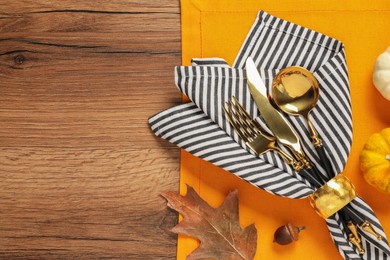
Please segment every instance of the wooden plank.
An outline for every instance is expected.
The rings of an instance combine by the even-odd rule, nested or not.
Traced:
[[[177,214],[167,208],[165,200],[158,195],[161,191],[179,189],[179,150],[164,140],[158,139],[152,134],[147,123],[149,117],[164,109],[181,102],[181,95],[174,85],[173,68],[181,62],[179,1],[162,0],[146,3],[135,1],[16,1],[5,0],[0,7],[0,196],[0,259],[176,259],[176,236],[168,231],[177,221]]]
[[[110,12],[115,13],[121,13],[125,12],[134,13],[171,13],[169,12],[179,13],[179,2],[169,0],[145,1],[141,2],[136,0],[121,1],[123,0],[113,0],[109,1],[103,0],[88,1],[90,0],[68,1],[61,1],[41,0],[37,1],[33,0],[26,0],[16,1],[7,0],[2,3],[1,11],[5,13],[18,14],[27,14],[37,12],[51,12],[61,10],[90,11],[98,11],[102,13]]]
[[[169,143],[157,139],[151,134],[147,122],[147,118],[160,111],[173,105],[180,103],[180,95],[173,82],[173,66],[181,58],[175,55],[129,54],[98,54],[68,55],[63,59],[59,58],[61,54],[51,55],[29,54],[24,55],[26,62],[20,66],[26,66],[22,70],[12,69],[7,69],[2,80],[0,103],[0,140],[2,145],[13,146],[64,146],[68,147],[115,146],[125,146],[133,148],[154,148],[157,141],[165,146]]]
[[[175,14],[176,19],[163,19],[168,26],[161,26],[161,21],[152,14],[146,19],[144,14],[134,14],[131,28],[137,28],[131,33],[123,33],[118,26],[111,34],[91,32],[77,33],[71,32],[46,32],[45,34],[20,32],[1,34],[0,57],[0,75],[4,76],[2,82],[0,136],[2,143],[13,146],[22,142],[26,145],[51,146],[90,146],[95,143],[99,146],[125,145],[133,147],[152,148],[156,143],[156,139],[150,134],[144,135],[145,131],[150,132],[146,123],[147,118],[165,108],[180,103],[180,96],[174,85],[173,72],[174,66],[180,64],[180,38],[179,15]],[[51,20],[56,20],[56,13],[44,13],[44,16],[52,16]],[[152,96],[145,105],[145,96]],[[123,15],[118,15],[117,20],[122,22]],[[71,137],[76,134],[81,135],[77,140]],[[82,19],[85,13],[75,13]],[[47,27],[52,27],[53,21],[49,21]],[[15,104],[24,104],[16,109]],[[153,31],[156,27],[160,27],[160,31]],[[97,120],[102,117],[106,123]],[[100,142],[93,141],[98,136]],[[168,28],[168,32],[164,32],[163,28]],[[44,27],[41,23],[37,28]],[[86,22],[85,28],[90,28]],[[41,135],[47,136],[42,140]],[[128,115],[124,121],[124,114]],[[29,142],[24,142],[27,137]]]
[[[50,47],[59,47],[66,51],[69,48],[81,49],[85,52],[89,50],[93,52],[109,52],[140,53],[144,52],[157,53],[180,53],[180,22],[178,22],[179,14],[173,13],[123,13],[118,14],[114,13],[91,13],[87,11],[73,12],[67,11],[65,12],[56,12],[33,14],[18,14],[18,16],[0,15],[0,25],[1,31],[0,40],[3,44],[9,42],[10,50],[23,50],[24,44],[29,44],[29,50],[33,51],[42,46]],[[2,46],[3,50],[7,46]]]
[[[113,257],[117,254],[134,255],[167,254],[173,258],[175,250],[175,237],[166,230],[176,222],[176,214],[166,208],[164,200],[159,197],[159,192],[177,186],[178,158],[178,150],[168,150],[162,153],[159,149],[143,150],[103,149],[89,150],[81,149],[25,148],[21,149],[9,148],[0,149],[3,160],[0,187],[1,192],[0,211],[1,224],[0,229],[0,258],[7,256],[10,250],[14,250],[16,255],[22,252],[28,254],[38,251],[45,252],[45,258],[57,251],[66,251],[69,258],[90,253],[100,257]]]

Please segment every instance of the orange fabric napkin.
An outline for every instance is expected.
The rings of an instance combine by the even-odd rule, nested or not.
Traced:
[[[234,0],[225,1],[207,0],[181,0],[182,16],[182,49],[183,65],[190,65],[191,58],[212,57],[220,57],[232,64],[259,10],[263,10],[278,17],[328,35],[343,42],[345,46],[350,79],[354,134],[352,149],[345,172],[355,185],[358,192],[374,210],[387,233],[390,233],[390,208],[388,204],[389,196],[376,191],[364,181],[359,166],[359,155],[369,135],[390,125],[390,103],[380,96],[372,84],[372,72],[376,57],[390,45],[390,34],[388,30],[390,23],[390,6],[386,0],[368,2],[363,0],[339,2],[335,0],[314,2],[301,0],[293,1],[244,1]],[[186,184],[192,185],[200,195],[213,206],[219,206],[228,192],[237,188],[239,192],[241,225],[245,226],[255,222],[258,231],[258,245],[256,259],[299,259],[316,256],[316,259],[342,259],[331,239],[324,220],[319,217],[310,206],[308,200],[293,200],[275,196],[257,188],[211,164],[193,156],[183,150],[181,154],[181,176],[180,185],[182,194],[186,192]],[[302,233],[299,241],[289,246],[280,246],[272,242],[275,229],[288,221],[298,225],[305,225],[307,229]],[[179,235],[178,248],[178,259],[184,259],[198,244],[195,239]]]

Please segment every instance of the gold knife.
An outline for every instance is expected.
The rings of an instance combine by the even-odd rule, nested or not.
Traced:
[[[289,123],[282,115],[279,111],[275,109],[269,101],[268,98],[267,88],[261,78],[253,59],[249,57],[246,61],[246,72],[247,80],[250,92],[253,98],[262,117],[269,128],[278,141],[280,143],[284,145],[289,148],[296,158],[302,162],[308,167],[310,168],[310,163],[307,158],[303,150],[299,139],[296,133],[293,129]]]

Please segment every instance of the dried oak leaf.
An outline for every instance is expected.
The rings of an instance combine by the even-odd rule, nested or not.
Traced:
[[[161,194],[168,202],[168,206],[177,211],[183,215],[183,220],[172,229],[173,232],[187,235],[196,238],[200,240],[200,246],[187,257],[187,260],[192,260],[212,258],[219,260],[253,259],[256,252],[257,240],[257,231],[254,223],[243,229],[239,225],[237,190],[229,193],[222,205],[218,208],[214,208],[209,205],[195,192],[193,188],[187,185],[187,195],[181,196],[175,192],[165,192]]]

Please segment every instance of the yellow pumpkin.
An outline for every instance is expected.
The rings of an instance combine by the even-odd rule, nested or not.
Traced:
[[[366,143],[360,156],[360,163],[361,169],[364,175],[365,180],[371,185],[377,189],[386,193],[390,193],[390,128],[386,128],[379,133],[375,133],[369,137]]]

